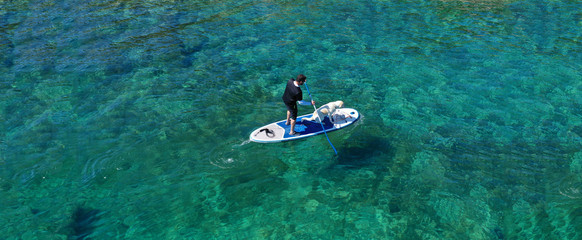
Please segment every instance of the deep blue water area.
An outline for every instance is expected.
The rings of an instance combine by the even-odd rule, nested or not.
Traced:
[[[582,5],[576,0],[540,1],[485,0],[321,1],[14,1],[0,1],[0,220],[0,239],[582,239]],[[286,118],[286,108],[280,99],[288,79],[304,73],[317,106],[340,99],[364,116],[354,125],[328,135],[338,152],[337,157],[324,135],[291,142],[263,144],[248,141],[249,135],[255,128]],[[299,115],[312,113],[311,106],[299,106]]]

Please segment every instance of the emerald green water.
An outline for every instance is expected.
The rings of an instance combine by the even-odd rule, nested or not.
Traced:
[[[0,1],[0,207],[0,239],[580,239],[582,230],[582,8],[579,1],[443,1],[431,0],[389,1],[32,1]],[[364,116],[354,126],[328,134],[338,153],[337,157],[323,135],[293,142],[270,144],[249,143],[248,136],[255,128],[285,118],[285,107],[280,99],[288,79],[304,73],[317,105],[341,99]],[[312,112],[311,106],[299,106],[299,115]]]

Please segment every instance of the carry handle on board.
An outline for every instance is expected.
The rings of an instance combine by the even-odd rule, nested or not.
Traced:
[[[331,142],[328,136],[324,126],[322,122],[323,121],[320,117],[319,114],[316,113],[320,121],[319,121],[321,125],[327,139],[329,143],[333,149],[335,153],[335,155],[338,155],[337,151],[334,146]],[[313,101],[312,95],[311,95],[308,87],[306,83],[306,82],[304,83],[310,97],[311,101]],[[313,106],[316,112],[317,110],[317,109],[315,105],[313,105]]]

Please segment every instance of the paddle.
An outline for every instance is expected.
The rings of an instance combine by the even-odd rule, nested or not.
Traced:
[[[320,117],[319,114],[316,113],[320,121],[320,123],[327,139],[329,143],[332,147],[335,153],[335,155],[338,155],[337,151],[331,142],[328,136],[324,126],[322,122],[323,121]],[[306,83],[306,81],[304,84],[308,92],[308,94],[310,97],[311,101],[313,101],[312,95],[311,95],[308,87]],[[317,110],[317,109],[315,105],[313,105],[313,106],[316,112]]]

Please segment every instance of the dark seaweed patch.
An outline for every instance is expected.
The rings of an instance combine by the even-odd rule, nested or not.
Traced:
[[[101,210],[80,207],[75,210],[72,216],[72,220],[71,227],[72,232],[68,239],[91,239],[87,237],[89,237],[94,231],[96,229],[100,214]]]

